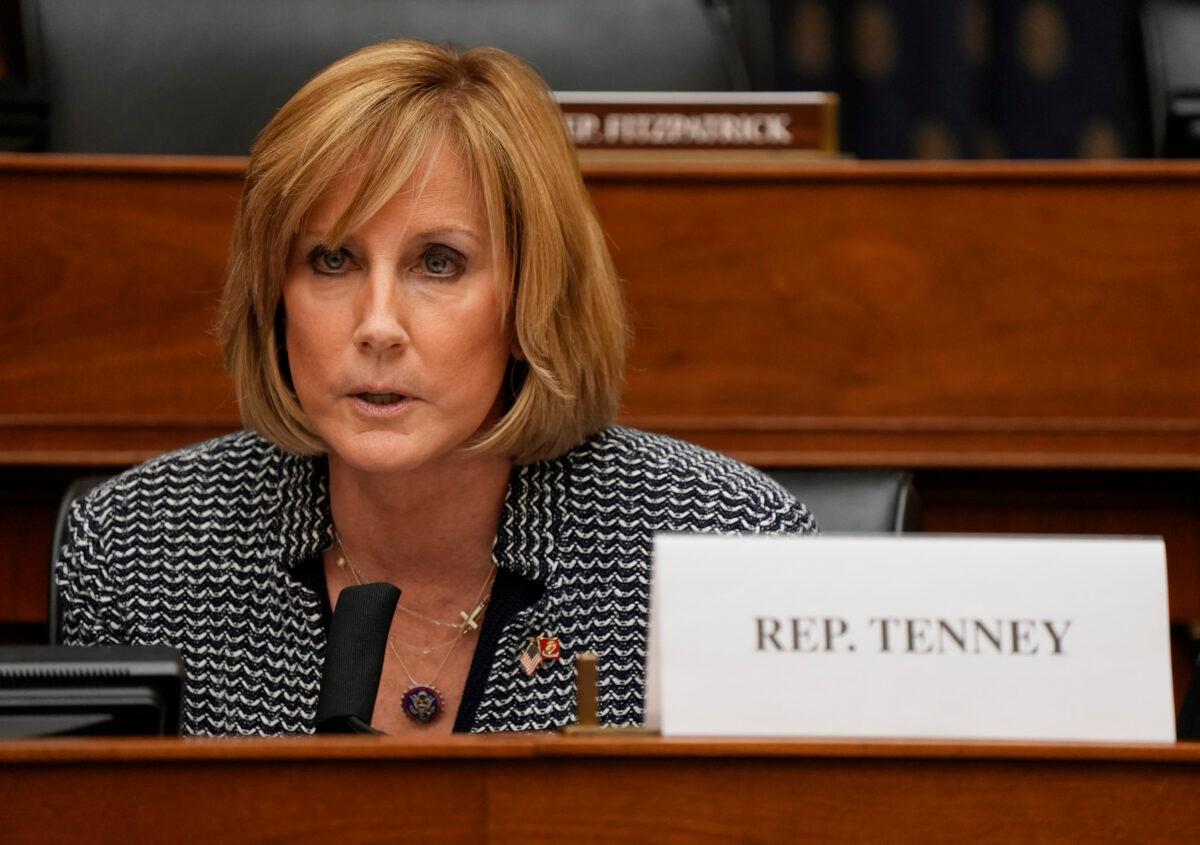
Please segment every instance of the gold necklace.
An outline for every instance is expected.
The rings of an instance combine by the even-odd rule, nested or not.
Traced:
[[[461,639],[462,635],[456,632],[450,639],[429,645],[419,645],[402,639],[398,637],[392,637],[395,642],[413,652],[417,652],[422,656],[426,656],[438,650],[447,646],[451,646],[456,643]]]
[[[464,635],[478,628],[479,617],[490,599],[487,589],[495,575],[495,567],[493,566],[482,584],[471,612],[459,611],[459,622],[446,622],[434,619],[409,608],[402,604],[397,604],[397,609],[414,617],[433,625],[455,629]],[[332,530],[339,549],[339,553],[336,563],[339,568],[349,567],[357,583],[363,583],[360,575],[352,561],[335,525]]]
[[[444,694],[434,686],[455,650],[459,641],[478,628],[478,618],[491,597],[487,591],[495,576],[496,569],[493,565],[480,589],[474,608],[469,615],[465,612],[459,612],[463,620],[455,627],[459,630],[451,640],[420,649],[424,656],[445,645],[450,647],[431,680],[424,684],[415,679],[396,646],[390,633],[387,639],[389,649],[411,683],[402,696],[402,710],[409,719],[420,725],[431,724],[445,708]],[[356,584],[363,585],[363,580],[353,563],[335,526],[332,530],[340,551],[336,563],[339,568],[349,568]],[[416,613],[408,611],[413,614],[435,624],[443,624]]]

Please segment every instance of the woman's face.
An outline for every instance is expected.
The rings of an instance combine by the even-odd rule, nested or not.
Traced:
[[[401,472],[432,468],[501,415],[500,392],[512,348],[511,334],[502,330],[501,305],[505,268],[494,266],[488,220],[472,175],[452,146],[443,143],[418,171],[417,184],[404,187],[376,215],[333,247],[322,240],[351,200],[356,180],[336,180],[307,216],[290,255],[283,290],[288,360],[297,397],[315,429],[329,447],[331,458],[366,472]]]

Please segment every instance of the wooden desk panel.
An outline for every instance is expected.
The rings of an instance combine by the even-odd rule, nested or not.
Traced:
[[[835,163],[773,168],[589,167],[587,179],[625,283],[637,334],[630,361],[624,418],[634,424],[678,434],[761,464],[1004,467],[1200,468],[1200,347],[1193,339],[1200,316],[1200,256],[1194,221],[1200,218],[1200,164],[915,165]],[[237,415],[210,330],[240,178],[242,160],[110,159],[0,155],[0,222],[22,259],[0,265],[0,317],[9,329],[0,339],[0,463],[116,463],[237,426]]]
[[[1143,747],[1037,745],[583,739],[514,735],[420,740],[305,738],[282,740],[151,740],[0,743],[0,814],[7,843],[40,842],[52,838],[131,842],[172,840],[244,842],[313,841],[577,842],[1010,841],[1190,841],[1200,830],[1200,749],[1191,746]]]
[[[1200,511],[1195,473],[1200,461],[1200,238],[1200,163],[911,164],[831,163],[770,166],[589,166],[584,173],[624,279],[635,330],[623,421],[690,439],[763,466],[873,466],[919,468],[929,527],[949,531],[1163,531],[1168,542],[1173,620],[1200,620]],[[0,272],[0,465],[11,469],[0,504],[0,540],[6,548],[0,626],[42,620],[48,526],[66,474],[120,466],[234,429],[239,420],[211,329],[244,160],[0,155],[0,223],[13,250]],[[1078,505],[1079,476],[1063,489],[1063,471],[1100,470],[1086,508]],[[1015,488],[1003,488],[1003,472],[1032,472]]]
[[[102,164],[54,167],[38,156],[18,156],[16,165],[0,156],[0,223],[10,244],[19,244],[20,260],[0,263],[0,363],[0,461],[7,463],[121,463],[168,443],[179,446],[198,429],[227,431],[236,426],[237,411],[212,332],[235,205],[240,188],[241,161],[155,169],[144,164],[132,170]]]
[[[626,401],[630,416],[650,427],[681,433],[763,464],[954,466],[1190,467],[1200,466],[1200,350],[1192,327],[1200,323],[1200,251],[1193,221],[1200,212],[1199,168],[859,165],[791,170],[770,181],[741,177],[643,181],[593,174],[593,194],[626,277],[638,332]]]

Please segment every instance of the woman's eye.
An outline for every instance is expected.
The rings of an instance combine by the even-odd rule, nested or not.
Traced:
[[[421,272],[431,277],[447,279],[456,277],[462,273],[465,268],[465,258],[457,251],[441,245],[433,245],[427,249],[421,258]]]
[[[345,271],[351,262],[344,248],[330,249],[323,246],[318,246],[311,251],[308,258],[310,266],[319,274],[330,275],[338,275]]]

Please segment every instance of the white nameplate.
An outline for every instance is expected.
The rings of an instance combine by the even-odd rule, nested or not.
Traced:
[[[666,535],[655,538],[646,721],[669,736],[777,736],[1169,742],[1175,741],[1164,546],[1160,539],[904,537],[730,537]]]

